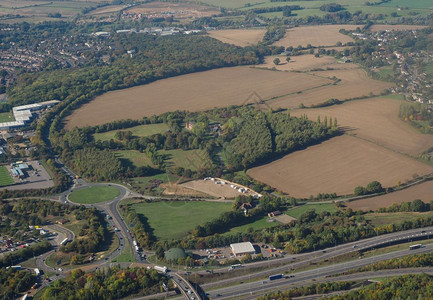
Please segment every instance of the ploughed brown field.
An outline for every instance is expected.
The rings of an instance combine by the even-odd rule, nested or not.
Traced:
[[[298,110],[290,112],[294,116],[298,116],[306,114],[311,120],[316,121],[320,115],[322,122],[325,116],[329,117],[336,118],[339,126],[356,136],[373,142],[390,149],[407,154],[414,155],[421,153],[429,149],[433,144],[433,135],[422,134],[398,118],[399,108],[403,101],[383,98],[372,98],[374,99],[358,100],[323,108]]]
[[[376,31],[395,30],[401,31],[406,30],[417,30],[421,29],[426,28],[426,26],[416,25],[390,25],[382,24],[378,24],[370,27],[370,31]]]
[[[245,67],[236,67],[232,68],[223,68],[164,79],[145,85],[109,92],[96,98],[75,111],[66,119],[66,129],[77,127],[91,126],[123,119],[139,119],[145,116],[158,115],[166,112],[178,110],[200,111],[218,107],[226,107],[230,105],[241,105],[246,103],[251,94],[255,92],[264,99],[268,99],[281,96],[332,83],[329,79],[307,74],[271,71]]]
[[[343,44],[355,41],[350,36],[339,33],[339,29],[354,30],[360,25],[323,25],[321,26],[310,26],[298,27],[287,29],[285,36],[280,40],[274,43],[274,45],[287,47],[291,46],[296,47],[300,45],[302,46],[306,46],[309,44],[313,46],[333,46],[340,42]]]
[[[301,103],[308,107],[309,106],[322,103],[332,98],[343,100],[369,96],[371,93],[377,95],[382,91],[392,86],[391,83],[375,80],[368,77],[364,70],[357,68],[350,68],[356,64],[345,64],[348,69],[321,71],[313,72],[313,74],[326,78],[330,78],[334,76],[342,80],[335,84],[307,90],[295,95],[290,95],[273,100],[268,103],[272,108],[287,108],[291,109],[299,107]]]
[[[348,202],[344,205],[355,210],[363,210],[361,211],[375,210],[388,207],[395,203],[409,202],[416,199],[420,199],[425,202],[433,201],[433,181],[428,181],[421,184],[413,186],[403,190],[380,196]]]
[[[262,40],[266,30],[258,29],[234,29],[232,30],[217,30],[209,31],[209,36],[218,40],[222,42],[232,44],[243,47],[249,45],[256,44]]]
[[[345,135],[333,138],[318,145],[311,146],[305,150],[292,153],[271,163],[248,170],[247,174],[255,179],[278,189],[292,196],[304,198],[321,193],[335,193],[342,195],[353,193],[355,187],[361,185],[365,186],[370,182],[376,180],[382,183],[384,187],[394,186],[401,182],[412,179],[413,174],[424,175],[433,172],[433,167],[424,164],[406,156],[384,148],[373,143],[354,137]]]

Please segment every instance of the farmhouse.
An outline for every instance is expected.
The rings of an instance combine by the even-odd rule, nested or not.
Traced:
[[[230,244],[230,246],[232,251],[235,256],[241,256],[247,254],[255,254],[256,251],[255,250],[251,242],[242,242],[244,243],[240,243]]]

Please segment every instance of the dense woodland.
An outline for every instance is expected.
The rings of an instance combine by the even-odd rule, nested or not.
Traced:
[[[18,297],[20,293],[27,291],[36,281],[36,276],[31,272],[27,270],[17,270],[13,268],[5,269],[7,268],[0,268],[0,299],[14,299]]]
[[[85,273],[80,269],[71,270],[70,276],[66,279],[57,280],[46,289],[43,294],[41,299],[108,299],[118,299],[135,294],[144,295],[157,293],[161,291],[161,285],[167,280],[164,276],[160,275],[153,269],[149,270],[145,268],[134,268],[122,269],[118,266],[113,268],[107,268],[93,272]]]

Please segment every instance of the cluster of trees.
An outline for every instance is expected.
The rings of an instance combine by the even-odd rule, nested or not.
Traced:
[[[5,299],[14,299],[18,298],[19,294],[24,292],[28,290],[36,281],[36,276],[29,271],[25,270],[18,270],[11,268],[8,269],[4,268],[0,268],[0,298]]]
[[[337,12],[345,9],[341,4],[333,3],[326,3],[328,4],[323,4],[320,8],[321,11],[330,12]]]
[[[72,271],[67,279],[61,279],[56,281],[46,288],[41,298],[42,300],[55,299],[118,299],[137,294],[140,295],[146,295],[160,292],[162,283],[167,283],[167,279],[152,269],[140,268],[132,268],[122,269],[119,267],[114,267],[93,272],[85,273],[80,269],[76,269]]]
[[[283,38],[286,32],[286,30],[284,26],[273,26],[269,27],[265,34],[263,38],[263,43],[266,45],[270,45],[279,40]],[[282,51],[281,52],[282,49],[277,50],[277,49],[274,50],[276,50],[273,54],[281,53]]]
[[[419,129],[424,133],[433,133],[433,115],[432,111],[428,107],[428,105],[419,103],[415,103],[413,104],[401,104],[400,106],[399,117],[403,120],[410,123],[413,126]]]
[[[89,209],[81,207],[75,211],[75,216],[77,220],[86,220],[86,223],[82,227],[79,232],[80,237],[69,243],[61,247],[60,250],[67,253],[70,252],[75,252],[81,254],[94,253],[98,251],[107,242],[108,232],[106,227],[106,223],[103,218],[95,208]]]
[[[29,232],[29,225],[45,225],[47,217],[53,216],[55,217],[68,215],[77,208],[61,204],[57,202],[35,199],[20,199],[15,201],[8,201],[0,200],[0,215],[4,218],[0,224],[0,235],[5,236],[19,240],[24,240],[29,238],[33,235],[35,237],[40,237],[39,231]]]
[[[385,208],[380,208],[377,212],[383,213],[388,212],[419,212],[432,211],[433,209],[433,202],[427,203],[426,203],[419,199],[416,199],[411,202],[403,202],[399,204],[395,203],[390,206],[391,207]]]
[[[9,253],[4,255],[0,260],[0,268],[1,268],[13,265],[17,263],[39,255],[51,250],[52,246],[49,242],[45,241],[39,243],[31,245],[27,247]]]
[[[269,294],[267,294],[258,298],[260,300],[269,300],[273,299],[278,300],[289,300],[293,298],[311,295],[316,295],[325,294],[331,292],[346,290],[349,290],[354,283],[355,282],[348,282],[342,281],[344,282],[336,282],[316,283],[308,286],[298,287],[292,288],[288,290],[283,292],[279,291]]]
[[[252,110],[241,111],[237,117],[230,119],[226,125],[228,142],[224,146],[224,151],[227,161],[229,169],[245,169],[253,165],[259,164],[265,161],[301,148],[309,146],[324,140],[338,133],[336,126],[331,122],[322,123],[309,121],[305,115],[299,118],[283,113],[264,113],[260,111]]]
[[[415,275],[406,275],[387,279],[378,283],[360,288],[360,289],[352,291],[342,295],[337,295],[326,298],[328,299],[336,300],[351,299],[363,299],[367,300],[386,299],[429,299],[433,297],[433,278],[426,274],[419,274]]]
[[[292,10],[302,10],[303,8],[298,5],[288,5],[286,6],[278,6],[274,7],[256,8],[251,11],[258,14],[262,13],[275,12],[283,12],[283,16],[287,17],[293,15],[291,14]]]
[[[371,181],[366,187],[360,186],[355,187],[354,192],[354,194],[358,196],[384,192],[385,190],[382,186],[380,182],[376,181]]]

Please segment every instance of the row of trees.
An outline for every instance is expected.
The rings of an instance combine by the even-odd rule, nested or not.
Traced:
[[[1,268],[13,265],[17,263],[42,254],[52,249],[52,245],[48,242],[44,241],[39,243],[31,245],[27,247],[17,250],[4,255],[0,260],[0,268]]]
[[[279,291],[264,295],[258,298],[260,300],[273,300],[271,299],[280,300],[288,300],[297,297],[312,295],[318,295],[325,294],[331,292],[349,290],[354,283],[355,282],[348,282],[342,281],[344,282],[336,282],[316,283],[308,286],[298,287],[292,288],[286,291]]]
[[[149,224],[147,218],[142,215],[137,213],[135,210],[131,209],[129,205],[122,204],[120,207],[122,211],[122,215],[124,216],[127,222],[135,225],[131,229],[133,232],[135,238],[140,246],[146,249],[151,249],[155,242],[156,242],[156,238],[153,232],[154,230]]]
[[[383,213],[388,212],[419,212],[432,211],[433,209],[433,202],[427,203],[426,203],[419,199],[416,199],[411,202],[403,202],[399,204],[395,203],[390,206],[391,207],[385,208],[379,208],[378,212]]]

